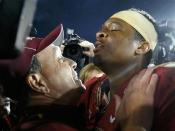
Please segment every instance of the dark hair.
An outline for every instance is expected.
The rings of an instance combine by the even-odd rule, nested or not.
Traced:
[[[29,67],[28,73],[26,74],[36,73],[41,72],[41,65],[36,56],[33,56],[32,59],[31,63]]]
[[[30,74],[35,73],[39,73],[41,70],[41,65],[36,56],[34,55],[32,58],[31,63],[28,70],[27,75],[26,73],[25,77],[22,77],[22,81],[20,87],[22,87],[21,91],[22,95],[21,93],[21,98],[23,98],[23,100],[21,102],[23,105],[27,103],[29,94],[30,94],[32,90],[31,89],[27,83],[26,81],[26,77]]]
[[[41,65],[36,56],[34,56],[33,55],[32,60],[27,73],[24,77],[19,77],[15,78],[16,83],[17,87],[18,88],[19,88],[18,92],[19,96],[17,97],[17,101],[18,100],[20,105],[24,106],[28,103],[28,99],[30,94],[32,91],[27,82],[26,83],[26,79],[28,75],[33,73],[37,73],[41,71]]]
[[[159,32],[158,31],[158,24],[157,24],[155,19],[148,13],[145,11],[133,8],[129,9],[130,10],[135,11],[141,14],[149,20],[153,25],[158,35]],[[153,51],[151,50],[145,54],[145,58],[143,64],[144,62],[144,67],[148,67],[146,66],[149,65],[149,63],[150,63],[152,59]],[[135,30],[136,31],[135,34],[135,39],[141,41],[139,42],[144,41],[145,41],[145,40],[141,34],[137,31]]]
[[[142,66],[147,67],[147,65],[149,65],[152,59],[152,56],[153,52],[154,51],[150,50],[145,54],[145,57],[143,63],[144,65]],[[135,40],[136,40],[140,42],[145,41],[145,39],[140,35],[142,34],[138,33],[135,29]]]

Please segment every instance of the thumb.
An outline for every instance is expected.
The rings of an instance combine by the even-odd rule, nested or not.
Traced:
[[[92,51],[83,51],[83,54],[89,57],[94,57],[94,52]]]
[[[116,115],[120,106],[121,100],[120,96],[116,95],[112,96],[114,97],[115,103],[115,115]]]
[[[158,79],[158,75],[157,74],[153,74],[151,77],[151,79],[149,85],[147,89],[147,92],[151,92],[153,95],[154,93],[155,92]]]
[[[83,41],[78,44],[82,47],[88,47],[94,49],[95,49],[95,48],[94,44],[88,41]]]

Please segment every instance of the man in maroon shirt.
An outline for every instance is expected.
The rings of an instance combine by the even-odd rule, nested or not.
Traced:
[[[22,91],[19,102],[19,109],[22,110],[19,125],[16,126],[14,130],[46,131],[51,130],[62,130],[66,131],[84,130],[84,122],[81,111],[77,106],[77,102],[79,99],[81,94],[84,87],[81,81],[78,77],[74,69],[76,68],[76,63],[69,59],[62,56],[61,50],[58,45],[62,44],[63,36],[63,26],[61,25],[56,28],[48,35],[44,38],[32,38],[28,39],[23,51],[17,59],[0,60],[0,67],[6,71],[5,73],[9,73],[10,76],[15,79],[15,83],[13,89],[19,87],[19,92]]]
[[[86,105],[90,107],[86,111],[89,121],[93,123],[96,121],[97,123],[97,129],[102,130],[119,130],[124,129],[123,124],[127,118],[127,116],[123,115],[124,109],[122,112],[121,109],[126,105],[130,103],[129,109],[133,108],[133,112],[129,114],[132,118],[137,118],[136,113],[140,114],[141,118],[137,121],[132,120],[128,122],[136,125],[138,124],[137,129],[131,127],[130,130],[149,130],[166,131],[170,131],[175,130],[175,70],[174,65],[168,63],[154,68],[154,72],[158,74],[159,80],[155,92],[154,97],[153,114],[154,112],[153,123],[152,121],[151,104],[152,98],[148,96],[145,100],[141,99],[142,95],[138,95],[138,101],[132,102],[126,99],[128,95],[124,95],[127,91],[127,86],[131,78],[147,67],[151,60],[152,54],[157,43],[158,39],[157,32],[154,20],[150,15],[143,11],[139,11],[135,9],[131,9],[118,12],[111,16],[103,25],[100,31],[96,35],[96,47],[94,51],[95,56],[94,59],[94,63],[108,76],[110,88],[110,102],[105,108],[105,113],[98,118],[98,120],[94,118],[99,111],[98,105],[99,101],[94,104],[91,99]],[[95,99],[96,93],[99,89],[100,85],[102,84],[103,78],[98,78],[100,79],[94,80],[94,79],[86,83],[86,85],[93,88],[95,96],[90,96]],[[144,101],[148,101],[147,106],[144,105],[142,108],[134,108],[136,104],[143,102]],[[118,109],[119,102],[120,100],[125,103]],[[143,87],[146,83],[143,82],[140,86]],[[142,78],[140,75],[140,81]],[[87,105],[90,103],[92,103],[91,105]],[[96,88],[93,86],[96,85]]]
[[[16,88],[16,83],[19,87],[19,93],[21,89],[22,96],[20,96],[19,107],[22,111],[19,124],[13,129],[19,131],[26,130],[37,131],[60,130],[69,131],[82,130],[86,130],[84,118],[82,114],[84,113],[81,108],[77,106],[77,102],[82,94],[82,90],[84,90],[84,86],[74,70],[76,67],[76,63],[73,61],[62,56],[60,48],[57,46],[61,44],[63,37],[63,29],[62,24],[52,31],[49,35],[44,38],[32,38],[28,39],[23,51],[17,59],[0,60],[0,67],[6,71],[8,71],[4,73],[9,73],[11,77],[15,78],[15,84],[13,88]],[[138,86],[136,85],[131,85],[130,88]],[[128,91],[129,94],[132,94],[132,92]],[[146,84],[145,87],[150,86]],[[90,91],[88,88],[86,92]],[[152,86],[154,90],[155,86]],[[138,99],[133,99],[134,101]],[[121,114],[126,114],[125,112]],[[153,96],[152,94],[149,96]],[[128,99],[131,97],[127,97]]]
[[[82,116],[83,112],[80,107],[77,106],[77,101],[78,101],[83,90],[84,86],[78,77],[74,70],[76,66],[75,62],[62,56],[60,48],[56,45],[60,44],[62,40],[63,27],[61,25],[55,29],[47,36],[44,39],[40,38],[32,38],[28,39],[24,50],[18,58],[10,60],[0,60],[0,67],[9,73],[12,77],[16,78],[16,83],[22,91],[22,96],[19,104],[19,108],[23,110],[20,119],[20,123],[13,130],[28,130],[35,131],[62,130],[67,131],[82,130],[86,130],[84,117]],[[129,91],[125,94],[130,94],[125,97],[129,100],[132,93],[136,91],[133,87],[140,87],[140,85],[130,85],[128,88],[133,91]],[[149,89],[154,89],[155,85],[155,80],[153,85],[145,84],[142,91],[144,91],[148,86],[152,87]],[[134,127],[141,123],[135,124],[130,123],[128,127]],[[125,101],[121,101],[124,105],[128,105]],[[128,124],[123,125],[127,130]],[[126,123],[131,119],[124,119]],[[133,102],[137,100],[136,98],[132,98]],[[90,87],[84,92],[89,92]],[[124,110],[126,106],[121,108],[121,110]],[[154,95],[150,94],[148,95],[151,97]],[[133,110],[127,110],[127,113],[131,111]],[[122,112],[121,115],[127,114]],[[139,106],[140,103],[134,105]],[[15,84],[13,88],[16,88]],[[143,81],[148,81],[147,79]],[[137,119],[131,118],[135,120]]]

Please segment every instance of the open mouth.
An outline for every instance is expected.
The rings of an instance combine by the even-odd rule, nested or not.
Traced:
[[[94,47],[99,48],[103,47],[103,45],[99,44]]]
[[[84,89],[86,89],[86,87],[85,86],[79,78],[77,73],[74,69],[72,71],[72,75],[75,82],[78,86]]]
[[[95,46],[94,53],[96,53],[101,50],[104,46],[100,41],[96,41]]]
[[[78,76],[77,72],[74,70],[73,69],[72,74],[74,79],[77,80],[79,79]]]

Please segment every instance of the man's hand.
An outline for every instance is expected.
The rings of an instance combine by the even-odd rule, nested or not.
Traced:
[[[79,46],[86,48],[88,48],[88,51],[83,51],[83,55],[84,54],[90,57],[94,57],[94,51],[93,51],[95,48],[94,44],[89,42],[90,41],[84,41],[78,44],[81,45]]]
[[[153,68],[148,68],[147,70],[143,70],[138,74],[135,75],[130,81],[124,93],[124,95],[119,108],[117,112],[117,118],[118,118],[122,128],[125,131],[133,130],[137,131],[141,131],[150,130],[151,128],[153,116],[153,112],[154,94],[158,78],[157,74],[153,74]]]

